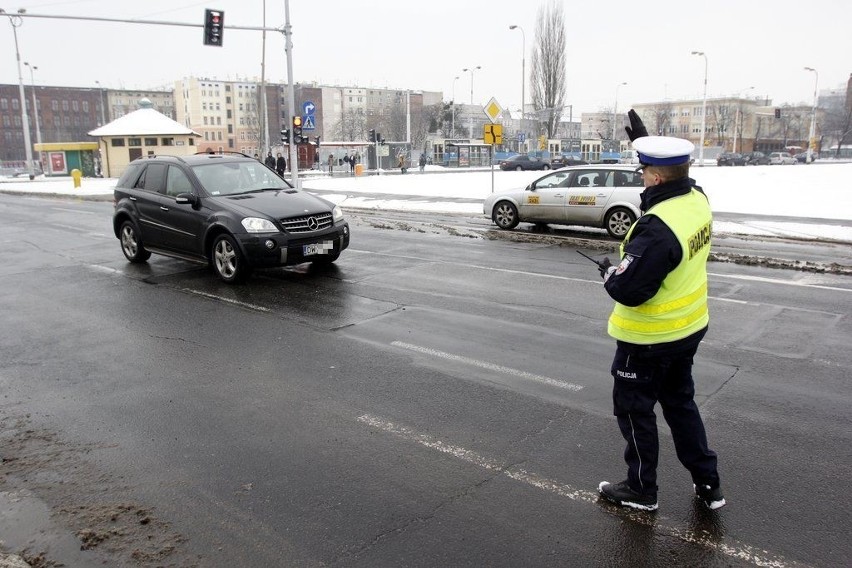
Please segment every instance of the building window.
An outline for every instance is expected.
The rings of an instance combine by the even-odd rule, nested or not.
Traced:
[[[170,137],[166,138],[162,138],[161,141],[161,145],[164,146],[174,146],[174,138]]]
[[[217,116],[216,119],[216,124],[218,125],[222,125],[221,116]]]
[[[69,103],[67,100],[63,100],[62,103],[62,110],[64,111],[68,111],[69,109]]]
[[[220,130],[217,134],[218,136],[218,140],[221,141],[223,139],[222,134],[222,133]]]
[[[234,145],[234,140],[233,138],[229,138],[228,141],[228,147],[232,149],[234,148],[235,144]]]
[[[11,127],[11,122],[9,116],[4,115],[3,118],[3,126],[7,128]]]
[[[12,106],[13,110],[19,110],[20,108],[18,99],[12,99]]]
[[[203,123],[204,125],[208,125],[208,118],[209,117],[205,116],[203,118]]]
[[[64,124],[66,127],[70,127],[71,125],[71,120],[70,116],[65,116],[64,119]]]
[[[59,109],[59,105],[57,100],[52,100],[51,102],[51,106],[53,111],[58,111]]]
[[[8,99],[4,98],[2,99],[0,99],[0,109],[4,110],[8,110]]]
[[[158,144],[158,140],[155,136],[150,138],[146,137],[144,140],[144,145],[147,146],[157,146]]]
[[[111,141],[111,146],[114,147],[124,147],[125,145],[125,140],[122,138],[112,138]]]
[[[75,100],[76,101],[72,101],[72,110],[75,112],[79,112],[79,102]]]
[[[84,113],[88,113],[89,111],[89,105],[88,101],[83,101],[82,104],[82,108]]]
[[[141,138],[137,137],[131,137],[129,138],[128,139],[128,145],[132,147],[138,147],[142,146],[141,142]]]

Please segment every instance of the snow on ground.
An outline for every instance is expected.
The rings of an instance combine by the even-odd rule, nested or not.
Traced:
[[[691,175],[708,195],[714,212],[786,217],[792,219],[714,223],[714,229],[719,232],[758,235],[788,236],[800,238],[822,238],[852,242],[852,163],[818,163],[808,166],[692,167]],[[346,208],[482,214],[481,202],[492,190],[498,192],[520,187],[541,176],[543,172],[509,172],[482,170],[471,171],[449,170],[436,166],[428,166],[425,174],[414,168],[405,175],[388,172],[384,175],[330,177],[316,172],[305,172],[301,181],[305,190],[323,190],[323,197]],[[90,196],[110,196],[116,179],[83,178],[81,188],[74,188],[70,177],[33,179],[10,178],[0,180],[0,192],[15,193]],[[812,219],[807,223],[797,222],[796,217]],[[814,223],[814,219],[832,220],[825,223]]]

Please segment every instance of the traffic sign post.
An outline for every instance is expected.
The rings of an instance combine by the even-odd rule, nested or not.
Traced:
[[[502,125],[496,123],[497,118],[501,115],[504,110],[493,96],[483,109],[492,124],[485,124],[484,129],[483,138],[485,143],[490,145],[490,153],[489,160],[491,172],[491,192],[494,193],[494,145],[499,145],[503,143],[502,134],[503,134]]]

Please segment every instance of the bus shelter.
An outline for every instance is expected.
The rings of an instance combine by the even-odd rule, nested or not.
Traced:
[[[442,161],[446,167],[490,167],[492,163],[491,145],[483,143],[451,143],[446,146]]]

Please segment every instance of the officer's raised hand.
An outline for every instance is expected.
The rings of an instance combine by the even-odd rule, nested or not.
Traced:
[[[639,138],[648,136],[648,132],[644,124],[641,119],[635,111],[632,108],[628,113],[628,117],[630,122],[630,126],[624,128],[631,142]]]

